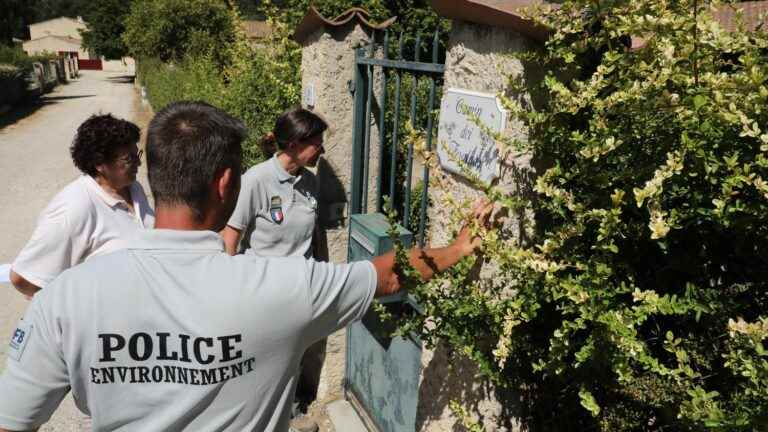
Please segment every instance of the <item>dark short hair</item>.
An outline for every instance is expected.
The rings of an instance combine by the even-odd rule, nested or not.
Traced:
[[[260,144],[262,151],[266,156],[270,156],[278,150],[284,150],[290,142],[302,141],[323,133],[328,127],[327,123],[318,115],[311,111],[300,107],[294,107],[280,115],[277,119],[272,133],[264,137]]]
[[[140,130],[136,125],[128,121],[116,118],[109,114],[93,115],[83,122],[78,128],[70,149],[71,156],[76,167],[82,172],[96,178],[98,173],[96,167],[101,164],[113,162],[116,158],[118,149],[138,142],[140,137]]]
[[[242,157],[241,143],[247,137],[247,131],[242,122],[221,110],[206,103],[197,101],[181,101],[170,104],[158,112],[149,124],[146,147],[148,174],[149,181],[156,205],[164,204],[168,205],[183,204],[192,209],[198,219],[202,219],[209,192],[208,188],[218,172],[230,167],[238,180],[241,173]]]

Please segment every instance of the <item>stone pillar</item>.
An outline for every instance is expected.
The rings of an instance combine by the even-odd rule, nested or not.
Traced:
[[[452,430],[460,425],[448,406],[450,400],[456,400],[469,409],[488,431],[519,430],[519,422],[515,421],[515,409],[498,401],[494,387],[489,383],[480,381],[477,367],[469,360],[449,361],[446,347],[439,346],[433,351],[425,351],[422,357],[422,374],[416,430],[431,431]],[[507,29],[459,21],[454,21],[447,46],[444,88],[458,88],[492,94],[504,93],[508,96],[530,98],[530,95],[510,95],[508,85],[510,76],[532,79],[539,73],[506,54],[525,50],[533,42],[521,35]],[[430,242],[435,245],[445,245],[450,239],[449,227],[435,221],[448,221],[450,208],[439,204],[447,190],[456,200],[473,199],[481,194],[461,177],[442,170],[436,170],[430,183],[430,197],[433,204],[429,210],[430,230],[429,234]],[[503,173],[498,183],[509,189],[524,193],[530,186],[533,172],[528,154],[501,154],[499,160]],[[506,124],[506,136],[525,137],[525,132],[521,124],[509,118]],[[518,235],[525,235],[521,223],[524,218],[519,216],[509,223],[518,226]]]
[[[329,261],[337,263],[347,262],[348,232],[348,204],[351,187],[354,103],[355,55],[355,49],[368,43],[371,30],[364,29],[355,19],[342,26],[336,27],[321,27],[302,41],[302,95],[312,86],[314,93],[314,105],[305,107],[313,110],[328,122],[329,128],[324,137],[325,153],[318,164],[317,174],[320,185],[320,222],[326,233]],[[322,366],[317,401],[322,402],[340,398],[343,394],[343,382],[345,367],[346,343],[346,330],[342,329],[328,338],[325,350],[325,360]],[[371,126],[369,190],[369,204],[375,199],[379,151],[378,128],[374,121]],[[380,86],[373,82],[377,93]]]

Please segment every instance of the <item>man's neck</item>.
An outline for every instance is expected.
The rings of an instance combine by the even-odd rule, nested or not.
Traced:
[[[197,219],[191,209],[182,205],[171,206],[161,205],[156,206],[155,221],[155,229],[185,230],[195,230],[199,231],[206,230],[214,230],[212,224],[206,220],[200,221]]]

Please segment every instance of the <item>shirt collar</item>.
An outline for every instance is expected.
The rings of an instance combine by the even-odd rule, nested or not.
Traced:
[[[218,252],[225,252],[224,243],[219,234],[212,231],[202,230],[180,230],[158,229],[144,229],[142,230],[136,230],[129,236],[128,245],[128,249],[161,250],[188,250]]]
[[[278,158],[278,153],[274,153],[276,154],[272,157],[272,166],[274,170],[276,177],[280,183],[289,182],[294,183],[297,181],[297,177],[293,176],[282,167]]]
[[[112,208],[119,204],[125,204],[125,200],[114,196],[106,192],[98,183],[94,178],[87,174],[83,175],[84,181],[87,187],[88,187],[101,199],[111,208]],[[132,196],[133,194],[133,184],[131,188]]]

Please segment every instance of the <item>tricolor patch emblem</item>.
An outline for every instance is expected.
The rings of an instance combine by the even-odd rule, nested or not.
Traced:
[[[273,196],[270,200],[270,214],[271,218],[275,223],[280,224],[284,221],[284,215],[282,209],[282,199],[278,196]]]

